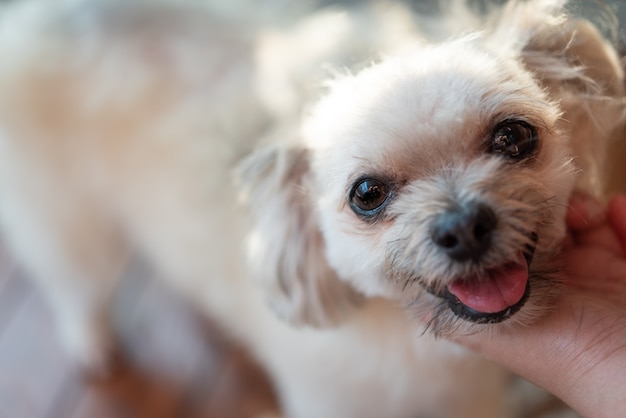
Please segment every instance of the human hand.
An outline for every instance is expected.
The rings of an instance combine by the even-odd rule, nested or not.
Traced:
[[[617,303],[622,307],[626,307],[626,298],[620,296],[626,295],[626,197],[618,196],[611,200],[606,211],[602,208],[600,204],[592,199],[577,195],[570,203],[570,208],[567,218],[569,233],[564,245],[563,257],[568,273],[566,277],[568,286],[590,292],[598,292],[609,298],[615,298]]]

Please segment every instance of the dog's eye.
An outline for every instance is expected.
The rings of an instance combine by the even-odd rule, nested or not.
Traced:
[[[508,121],[497,126],[494,133],[491,145],[491,152],[504,155],[512,159],[518,160],[530,156],[536,148],[537,144],[537,133],[535,128],[525,122],[519,121]]]
[[[370,178],[365,178],[356,182],[353,187],[350,194],[350,206],[356,214],[369,217],[376,215],[382,210],[387,202],[390,195],[390,189],[388,185],[376,179]]]

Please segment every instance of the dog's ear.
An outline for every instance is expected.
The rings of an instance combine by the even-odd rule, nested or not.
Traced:
[[[510,48],[518,54],[526,68],[531,71],[550,96],[561,108],[560,128],[568,134],[571,146],[576,157],[575,164],[585,174],[577,178],[577,188],[597,196],[602,194],[603,175],[606,157],[607,141],[622,130],[625,118],[624,75],[619,57],[610,42],[588,21],[569,16],[563,8],[565,0],[532,0],[527,2],[512,2],[504,11],[506,18],[501,18],[494,31],[493,39],[508,39],[503,35],[513,33]]]
[[[272,307],[278,315],[294,324],[304,324],[320,327],[338,324],[361,300],[360,295],[347,284],[339,280],[334,271],[327,263],[324,252],[324,240],[317,222],[313,200],[314,196],[310,189],[311,176],[309,151],[298,145],[281,145],[258,150],[240,164],[238,174],[245,203],[252,216],[253,222],[248,244],[249,268],[254,279],[259,281]]]

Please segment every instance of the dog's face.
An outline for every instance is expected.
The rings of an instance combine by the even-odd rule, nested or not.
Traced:
[[[399,300],[408,306],[434,302],[438,316],[433,324],[439,327],[456,316],[477,323],[501,322],[514,315],[524,304],[543,307],[555,252],[563,235],[564,210],[574,181],[566,142],[556,125],[560,112],[520,63],[479,49],[479,39],[466,39],[449,44],[423,49],[409,56],[388,60],[338,84],[331,95],[319,105],[305,132],[312,154],[313,180],[309,190],[314,193],[329,264],[341,278],[368,296],[382,296]]]
[[[476,329],[476,324],[526,324],[542,313],[559,287],[556,260],[564,229],[564,215],[576,176],[568,144],[574,139],[577,121],[568,121],[561,116],[566,102],[592,112],[585,76],[565,53],[555,55],[555,50],[567,48],[576,30],[553,17],[554,9],[538,11],[530,4],[509,11],[510,24],[505,20],[489,35],[476,35],[434,46],[425,46],[402,56],[386,59],[357,74],[335,80],[328,95],[312,111],[300,139],[286,147],[280,146],[252,157],[243,168],[250,198],[267,209],[258,212],[249,250],[252,273],[264,284],[277,311],[292,321],[320,325],[335,321],[364,297],[382,297],[396,301],[418,316],[428,311],[432,329],[439,334]]]

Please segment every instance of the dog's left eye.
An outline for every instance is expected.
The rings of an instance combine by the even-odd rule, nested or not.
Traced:
[[[388,185],[379,180],[371,178],[364,178],[355,183],[350,193],[350,205],[352,209],[357,215],[371,217],[379,213],[385,206],[391,193]]]
[[[520,121],[508,121],[497,126],[492,137],[491,152],[504,155],[512,159],[518,160],[529,156],[536,150],[538,139],[536,129],[527,123]]]

